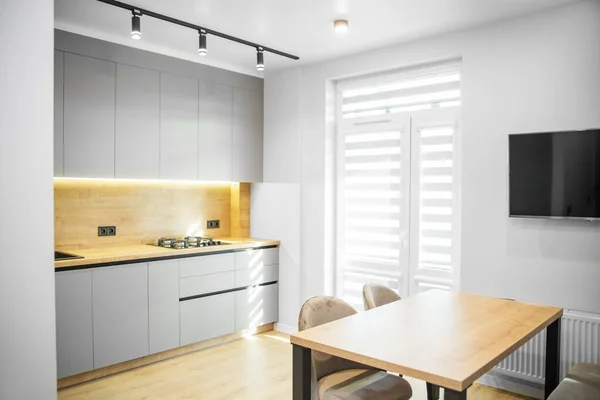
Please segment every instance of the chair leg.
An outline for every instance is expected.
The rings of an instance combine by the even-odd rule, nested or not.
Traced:
[[[439,396],[440,390],[439,386],[434,385],[430,383],[426,383],[427,389],[427,399],[430,400],[439,400]]]

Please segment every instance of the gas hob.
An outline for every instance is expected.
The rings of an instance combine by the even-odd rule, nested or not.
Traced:
[[[181,239],[170,237],[165,237],[158,239],[157,243],[152,245],[156,246],[171,249],[177,249],[198,248],[205,247],[220,246],[227,245],[228,243],[217,240],[211,237],[187,236],[185,238]]]

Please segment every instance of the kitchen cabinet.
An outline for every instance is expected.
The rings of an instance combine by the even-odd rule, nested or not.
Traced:
[[[178,260],[170,260],[168,261],[150,262],[148,265],[148,288],[149,310],[149,353],[151,354],[179,347],[179,291]]]
[[[60,51],[54,51],[54,176],[58,177],[63,176],[63,116],[64,82],[64,53]]]
[[[234,292],[204,297],[180,302],[180,343],[182,346],[228,334],[233,333],[235,324],[234,319]]]
[[[56,312],[57,368],[57,379],[94,369],[92,306],[92,273],[90,269],[80,271],[73,271],[59,272],[55,274]]]
[[[235,275],[234,281],[236,287],[243,287],[278,281],[279,275],[279,248],[270,248],[266,249],[251,249],[240,252],[236,252],[234,257]]]
[[[199,81],[199,179],[211,181],[228,181],[232,180],[233,103],[233,89],[229,86]]]
[[[235,258],[233,253],[227,253],[225,254],[220,254],[203,256],[186,258],[179,260],[179,278],[185,278],[202,275],[233,271],[235,267]]]
[[[235,276],[233,271],[230,272],[216,273],[180,279],[179,287],[180,291],[180,298],[184,298],[189,297],[213,293],[233,289],[234,287]]]
[[[160,132],[160,77],[159,72],[122,64],[117,64],[116,71],[115,154],[115,178],[159,179]]]
[[[64,62],[64,176],[75,177],[114,178],[115,140],[115,63],[88,57],[65,53]]]
[[[146,263],[112,266],[92,269],[93,304],[94,366],[95,369],[148,355],[149,347],[148,267]]]
[[[263,171],[263,97],[262,93],[247,90],[239,88],[234,88],[233,95],[233,115],[232,180],[238,182],[258,182],[262,181]]]
[[[160,86],[160,179],[197,180],[199,171],[198,156],[199,143],[198,136],[198,114],[199,110],[198,89],[198,80],[168,74],[161,72]]]
[[[235,292],[235,331],[240,331],[277,321],[279,312],[278,305],[278,300],[279,294],[278,287],[278,283],[272,283],[270,284],[250,287],[244,290]]]
[[[234,253],[234,262],[235,270],[250,269],[279,264],[279,247],[272,247],[274,248],[254,249],[250,249]]]

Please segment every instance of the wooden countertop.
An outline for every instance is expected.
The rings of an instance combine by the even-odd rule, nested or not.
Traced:
[[[114,247],[108,247],[88,249],[60,249],[60,251],[84,257],[81,259],[75,259],[55,261],[55,270],[59,270],[63,268],[82,267],[100,264],[125,262],[130,261],[138,261],[167,258],[172,257],[228,251],[232,250],[249,249],[267,246],[276,246],[280,244],[278,240],[273,240],[246,238],[221,238],[217,239],[230,244],[211,247],[193,248],[178,250],[143,244]]]
[[[433,384],[459,391],[464,390],[483,374],[550,324],[562,316],[562,308],[530,304],[507,300],[473,295],[432,290],[414,296],[290,335],[291,343],[389,371],[424,380]]]

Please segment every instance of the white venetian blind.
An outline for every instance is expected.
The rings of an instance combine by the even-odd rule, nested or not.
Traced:
[[[419,177],[420,181],[419,204],[419,267],[450,270],[452,264],[453,210],[454,186],[454,146],[455,126],[442,126],[417,130],[420,142],[420,166]]]
[[[400,204],[402,196],[401,183],[401,132],[397,130],[379,131],[362,130],[357,133],[346,133],[343,137],[343,168],[338,175],[341,183],[343,238],[341,282],[344,299],[359,309],[362,304],[361,291],[364,284],[368,282],[375,282],[393,287],[397,279],[400,248]]]
[[[343,119],[350,119],[388,114],[410,112],[438,108],[458,106],[460,102],[460,73],[456,62],[442,64],[432,67],[405,72],[390,81],[346,90],[342,93],[342,101],[341,114]]]
[[[357,308],[362,308],[361,291],[365,283],[377,283],[405,293],[408,287],[409,264],[447,274],[453,267],[453,219],[456,215],[453,205],[455,195],[454,156],[455,126],[442,126],[429,120],[421,127],[424,113],[439,115],[460,106],[460,59],[398,72],[346,80],[338,85],[337,196],[336,294]],[[419,228],[412,229],[413,223]],[[409,248],[417,250],[409,253]]]

